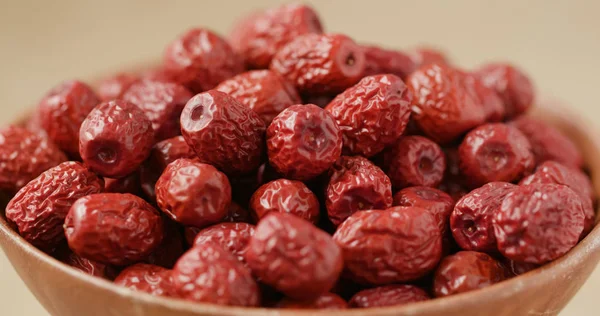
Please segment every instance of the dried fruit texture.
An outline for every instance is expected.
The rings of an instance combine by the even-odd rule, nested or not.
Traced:
[[[283,179],[279,179],[267,183],[259,188],[253,195],[250,201],[250,207],[253,218],[257,221],[271,212],[280,212],[292,214],[302,218],[315,224],[318,222],[320,209],[318,200],[314,193],[303,183],[298,181]]]
[[[273,58],[269,68],[293,83],[300,93],[314,94],[331,93],[338,93],[355,84],[361,79],[365,66],[365,57],[363,49],[347,36],[339,34],[330,34],[326,35],[316,34],[307,34],[296,38],[281,48]]]
[[[193,242],[194,245],[200,245],[207,242],[214,242],[232,253],[236,258],[242,262],[245,262],[244,256],[247,250],[248,244],[255,231],[255,226],[247,223],[221,223],[206,228],[199,231]]]
[[[12,193],[16,192],[32,180],[48,169],[54,167],[67,159],[64,153],[44,135],[38,134],[20,127],[11,126],[0,130],[0,189]]]
[[[549,160],[555,160],[573,168],[581,168],[583,164],[583,158],[575,143],[559,130],[552,126],[542,121],[532,118],[526,116],[522,116],[515,120],[508,123],[508,124],[517,128],[527,137],[531,145],[537,165]]]
[[[122,99],[103,103],[93,109],[81,125],[79,137],[79,151],[84,162],[95,172],[106,177],[118,178],[123,177],[135,171],[148,156],[154,142],[154,132],[151,123],[143,112],[137,106]]]
[[[505,271],[501,264],[487,254],[471,251],[462,251],[443,259],[435,274],[434,281],[433,290],[436,297],[442,297],[470,291],[486,287],[492,285],[505,279]]]
[[[422,208],[427,210],[433,214],[438,224],[442,236],[446,236],[449,225],[449,218],[454,206],[454,201],[452,197],[446,193],[437,189],[428,187],[419,186],[415,187],[408,187],[397,192],[393,197],[393,206],[409,206]]]
[[[508,64],[498,63],[485,65],[475,72],[481,79],[484,85],[495,90],[502,100],[505,108],[507,118],[513,118],[527,111],[533,105],[534,97],[534,88],[530,80],[525,73],[513,66]]]
[[[130,266],[121,272],[114,281],[115,284],[126,287],[135,291],[145,292],[153,295],[162,296],[175,296],[172,277],[172,271],[155,265],[141,263]]]
[[[230,38],[233,46],[238,53],[243,57],[248,68],[252,68],[259,69],[268,67],[274,55],[283,47],[288,43],[299,36],[312,33],[322,33],[322,27],[317,14],[313,9],[308,6],[301,4],[287,4],[261,12],[254,13],[243,19],[234,27],[234,31]]]
[[[243,71],[243,64],[239,57],[235,54],[231,47],[225,40],[215,33],[209,30],[200,28],[193,28],[182,35],[167,46],[163,59],[163,65],[165,70],[174,81],[185,86],[193,92],[197,93],[211,89],[224,80],[229,78]]]
[[[429,47],[419,47],[409,52],[409,55],[415,65],[416,69],[422,66],[433,64],[444,65],[450,65],[450,63],[443,52],[437,49]]]
[[[222,305],[243,306],[258,306],[260,301],[260,295],[258,286],[252,277],[251,272],[232,254],[213,242],[206,242],[193,247],[180,258],[173,269],[173,282],[179,297],[188,300]]]
[[[567,186],[554,184],[534,184],[520,187],[506,196],[501,206],[495,213],[493,222],[498,248],[505,257],[514,261],[541,264],[551,261],[563,255],[576,245],[584,227],[584,214],[583,205],[578,194]]]
[[[373,45],[362,46],[365,56],[365,65],[364,76],[368,76],[382,74],[392,74],[404,79],[417,68],[410,56],[403,52],[398,50],[387,49]]]
[[[517,189],[517,186],[506,182],[492,182],[472,191],[460,199],[456,204],[450,218],[450,226],[456,243],[464,250],[469,250],[487,252],[497,252],[496,240],[492,221],[495,213],[499,208],[507,194]]]
[[[385,210],[373,210],[356,212],[339,226],[333,237],[343,251],[345,268],[353,280],[363,284],[374,285],[382,285],[415,280],[425,275],[434,269],[441,258],[442,246],[441,234],[435,217],[425,209],[414,207],[395,207]]]
[[[438,188],[443,191],[447,193],[456,201],[457,201],[469,192],[466,188],[464,183],[466,179],[460,172],[460,162],[459,155],[457,147],[443,148],[445,154],[446,160],[446,170],[443,181]]]
[[[288,108],[279,114],[268,127],[266,136],[269,161],[275,170],[287,178],[304,181],[312,179],[327,170],[340,157],[342,149],[342,135],[339,127],[330,113],[312,104],[305,105],[295,105]]]
[[[248,211],[236,203],[232,202],[229,207],[227,215],[222,219],[222,223],[246,223],[251,224],[254,222],[251,217]],[[194,244],[194,240],[197,235],[202,229],[190,226],[189,227],[185,227],[184,232],[186,242],[190,246]]]
[[[497,181],[510,182],[517,181],[530,173],[535,166],[534,157],[528,140],[518,129],[501,123],[490,123],[481,126],[468,133],[459,147],[460,168],[462,173],[467,177],[467,183],[473,187],[477,187],[489,182]]]
[[[80,256],[102,263],[121,266],[145,259],[160,243],[163,237],[163,224],[159,212],[141,198],[130,194],[108,193],[86,195],[74,202],[65,220],[64,231],[70,248]]]
[[[373,209],[386,209],[392,205],[392,191],[391,182],[384,172],[367,159],[359,156],[352,157],[346,156],[342,156],[334,165],[330,171],[330,178],[326,188],[326,197],[325,204],[330,221],[336,226],[340,224],[357,211]]]
[[[181,123],[182,135],[190,147],[194,150],[201,161],[212,164],[227,174],[240,174],[247,173],[258,168],[262,161],[265,126],[263,120],[253,111],[240,103],[232,97],[220,91],[213,90],[194,96],[186,105],[181,116]]]
[[[332,289],[340,274],[343,266],[341,250],[327,233],[318,229],[309,222],[291,214],[271,212],[258,223],[254,236],[250,240],[246,254],[246,261],[255,276],[260,278],[262,282],[271,286],[291,298],[301,300],[308,300],[315,299]]]
[[[508,275],[508,277],[512,277],[520,275],[526,273],[535,269],[539,267],[539,265],[530,263],[518,262],[508,259],[503,260],[503,264],[507,271]]]
[[[131,86],[135,83],[141,79],[136,75],[125,73],[118,73],[113,76],[106,78],[98,83],[97,87],[98,95],[102,101],[109,101],[121,98],[129,88]]]
[[[485,120],[485,112],[483,108],[477,101],[475,97],[465,85],[461,72],[444,65],[436,64],[429,64],[419,68],[408,77],[407,84],[413,95],[412,116],[421,130],[432,139],[440,143],[449,143],[471,129],[482,124]]]
[[[406,128],[411,112],[410,107],[412,96],[401,79],[394,75],[385,74],[366,77],[337,96],[325,109],[332,114],[342,132],[344,152],[370,157],[380,152],[386,147],[397,141]]]
[[[192,97],[192,93],[183,86],[175,83],[170,83],[145,80],[132,85],[123,96],[123,99],[136,105],[142,110],[151,122],[153,127],[156,141],[159,141],[180,135],[180,116],[182,111],[188,100]]]
[[[595,212],[593,204],[593,200],[595,199],[594,192],[590,179],[584,173],[577,169],[574,169],[555,161],[546,161],[537,167],[536,171],[531,175],[523,179],[519,185],[540,184],[545,184],[552,183],[566,185],[579,195],[583,204],[585,219],[583,237],[592,230],[595,224]]]
[[[89,86],[82,82],[78,81],[68,81],[52,89],[40,102],[38,106],[37,113],[38,119],[41,126],[45,131],[49,138],[62,150],[77,157],[79,153],[79,133],[80,127],[90,112],[100,103],[100,99]]]
[[[147,262],[164,268],[171,269],[179,258],[185,251],[183,238],[181,232],[181,227],[175,222],[165,216],[162,216],[164,237],[161,242],[148,257]]]
[[[422,136],[406,136],[400,138],[384,155],[384,165],[386,165],[386,172],[395,188],[402,188],[412,186],[420,186],[437,187],[441,182],[444,176],[446,165],[445,155],[439,145],[432,141]]]
[[[296,104],[300,104],[301,100],[293,85],[275,73],[269,70],[256,70],[243,73],[222,82],[214,89],[228,94],[236,99],[241,103],[255,112],[263,119],[266,125],[270,124],[274,117],[289,106]]]
[[[348,309],[348,303],[344,299],[337,295],[332,293],[326,293],[313,300],[308,301],[296,300],[288,298],[285,298],[279,302],[276,306],[277,308],[290,309],[312,309],[327,310],[331,310]]]
[[[135,195],[141,195],[140,173],[137,171],[125,177],[116,179],[114,178],[104,178],[105,184],[105,188],[104,192],[111,193],[129,193]]]
[[[387,285],[389,286],[384,286],[363,290],[354,295],[349,302],[350,307],[355,308],[364,308],[379,307],[403,305],[417,302],[429,300],[430,296],[421,288],[411,285]]]
[[[7,220],[15,224],[21,236],[33,245],[45,251],[51,251],[64,240],[63,224],[71,206],[76,200],[87,195],[102,192],[104,185],[103,181],[78,162],[65,162],[46,171],[19,190],[7,205],[5,213]]]
[[[475,99],[483,108],[487,122],[499,122],[503,120],[505,115],[505,108],[502,100],[495,90],[484,85],[482,81],[476,74],[468,72],[463,72],[464,85],[470,90],[472,95],[474,95]]]
[[[188,159],[181,158],[168,165],[158,180],[155,188],[158,207],[175,221],[186,226],[202,227],[219,222],[224,218],[228,211],[228,207],[231,202],[231,187],[226,175],[217,170],[213,166]]]
[[[59,250],[56,258],[62,262],[70,266],[87,274],[98,277],[103,278],[108,278],[109,271],[110,267],[104,264],[89,260],[78,255],[73,252],[66,246]]]

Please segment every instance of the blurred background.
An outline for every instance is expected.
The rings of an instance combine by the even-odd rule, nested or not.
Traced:
[[[371,42],[394,48],[409,48],[423,43],[443,48],[456,64],[471,68],[491,60],[506,60],[514,63],[527,72],[534,81],[539,95],[562,100],[575,112],[590,121],[600,114],[597,97],[600,60],[600,0],[527,0],[506,0],[502,1],[476,0],[428,1],[386,0],[322,0],[306,1],[317,9],[328,32],[345,33],[360,42]],[[287,2],[278,0],[226,1],[173,0],[169,1],[138,0],[134,1],[81,1],[69,0],[35,1],[0,0],[0,124],[7,124],[32,107],[45,92],[63,80],[75,78],[88,80],[136,65],[146,64],[160,59],[164,46],[176,36],[191,26],[207,26],[225,36],[237,18],[250,11]],[[47,315],[17,276],[4,256],[0,252],[0,303],[4,315]],[[600,271],[598,269],[561,315],[597,316],[596,301],[600,286]]]

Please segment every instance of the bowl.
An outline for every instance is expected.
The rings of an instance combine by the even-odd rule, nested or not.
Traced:
[[[167,316],[238,315],[242,316],[263,315],[400,315],[427,316],[439,315],[450,316],[457,315],[468,316],[489,315],[493,316],[514,315],[556,315],[578,291],[600,260],[600,225],[596,225],[592,232],[567,254],[553,262],[533,271],[480,290],[403,306],[339,311],[281,310],[273,309],[232,307],[188,302],[171,298],[157,297],[123,288],[103,279],[91,276],[65,265],[34,247],[19,236],[7,222],[2,211],[0,218],[0,243],[10,262],[30,290],[50,314],[65,316],[95,315],[102,316],[132,315],[141,316]],[[582,151],[591,175],[596,194],[600,195],[600,143],[600,139],[594,129],[566,109],[551,103],[541,102],[546,105],[535,109],[531,114],[556,126],[573,139]]]

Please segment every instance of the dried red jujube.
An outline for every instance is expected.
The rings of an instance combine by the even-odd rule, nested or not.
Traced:
[[[221,223],[206,228],[199,231],[199,233],[195,236],[193,244],[198,245],[208,242],[213,242],[218,244],[238,258],[241,262],[245,261],[244,256],[248,248],[247,247],[251,237],[254,235],[255,229],[255,225],[244,223]]]
[[[298,181],[283,179],[279,179],[267,183],[260,187],[252,196],[249,206],[252,211],[253,218],[258,221],[271,212],[282,212],[292,214],[302,218],[315,224],[318,222],[320,209],[318,200],[314,193],[303,183]]]
[[[367,45],[362,47],[365,55],[365,65],[364,76],[367,76],[383,74],[392,74],[404,79],[417,68],[410,56],[401,51],[384,48],[373,45]]]
[[[445,192],[434,188],[419,186],[415,187],[408,187],[397,192],[393,197],[393,206],[409,206],[422,208],[427,210],[433,214],[437,222],[443,237],[445,236],[448,230],[450,214],[453,210],[454,202],[453,198]]]
[[[492,88],[496,91],[503,101],[506,112],[506,117],[510,118],[515,117],[527,111],[533,105],[534,97],[534,88],[528,77],[520,70],[509,64],[496,63],[486,65],[480,68],[477,73],[485,86]]]
[[[420,186],[437,187],[443,179],[446,167],[445,155],[439,145],[432,141],[422,136],[403,136],[384,153],[384,160],[385,170],[395,188],[402,188],[412,186]]]
[[[153,295],[162,296],[175,296],[171,270],[166,269],[159,266],[148,264],[139,263],[131,266],[121,272],[114,281],[115,284],[128,288],[135,291],[145,292]]]
[[[363,290],[355,294],[349,301],[349,306],[353,308],[365,308],[380,307],[404,305],[416,302],[425,301],[431,299],[428,293],[419,287],[411,285],[387,285]]]
[[[109,101],[121,98],[129,88],[131,86],[135,83],[141,79],[136,75],[127,73],[119,73],[112,76],[106,78],[100,81],[97,86],[97,91],[98,95],[102,101]]]
[[[503,266],[497,261],[485,253],[480,253],[472,251],[462,251],[443,259],[435,273],[433,290],[436,297],[442,297],[474,290],[486,287],[501,281],[505,279],[505,271]]]
[[[277,303],[276,307],[286,309],[312,309],[327,310],[331,310],[348,309],[348,303],[344,299],[337,295],[332,293],[326,293],[315,299],[307,301],[290,299],[291,298],[285,298]]]

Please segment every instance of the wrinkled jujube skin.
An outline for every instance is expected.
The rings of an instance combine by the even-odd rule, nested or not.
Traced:
[[[380,307],[404,305],[416,302],[425,301],[432,298],[422,289],[416,286],[410,285],[387,285],[364,290],[357,293],[350,299],[349,306],[353,308],[363,308]]]
[[[121,98],[136,105],[142,110],[151,122],[154,131],[155,141],[159,141],[180,135],[181,131],[180,126],[180,115],[185,105],[192,96],[191,92],[183,86],[175,83],[169,83],[157,81],[144,80],[140,82],[133,84]]]
[[[434,64],[443,65],[450,65],[449,61],[445,55],[441,50],[430,47],[419,47],[410,51],[409,55],[415,65],[416,68],[426,65]]]
[[[443,179],[446,167],[446,162],[444,153],[438,144],[422,136],[403,136],[384,153],[384,163],[386,172],[395,188],[401,188],[413,186],[420,186],[437,187]]]
[[[531,172],[535,166],[535,160],[528,140],[519,130],[511,126],[500,123],[489,123],[481,126],[468,133],[459,147],[459,155],[461,172],[467,179],[468,184],[473,187],[478,187],[487,183],[496,181],[509,182],[517,181]]]
[[[156,183],[155,188],[157,203],[161,210],[178,223],[188,226],[192,226],[201,228],[221,221],[227,213],[231,198],[231,187],[226,175],[219,171],[213,166],[190,159],[182,158],[170,163]]]
[[[509,259],[522,262],[541,264],[551,261],[563,255],[576,245],[584,227],[584,207],[578,194],[567,186],[555,184],[533,184],[525,186],[521,186],[506,196],[499,209],[495,212],[493,222],[498,248],[502,254]]]
[[[259,288],[254,280],[250,271],[231,253],[214,242],[206,242],[190,248],[177,262],[172,273],[174,285],[178,296],[191,301],[211,303],[220,305],[243,306],[258,306],[260,302],[260,295]]]
[[[114,281],[115,284],[128,288],[135,291],[145,292],[157,296],[175,296],[175,291],[173,286],[172,271],[159,266],[149,264],[139,263],[127,268],[120,273]]]
[[[470,192],[459,200],[456,204],[450,216],[450,225],[452,233],[457,244],[463,249],[484,252],[493,252],[497,251],[496,240],[492,221],[495,213],[500,206],[506,195],[515,190],[518,186],[505,182],[490,182],[477,189]]]
[[[263,11],[258,13],[253,13],[249,16],[240,20],[234,28],[234,32],[230,38],[233,47],[243,58],[248,68],[259,69],[268,67],[273,57],[281,48],[294,39],[301,35],[313,33],[322,34],[322,26],[317,14],[311,7],[301,4],[286,4],[281,6]]]
[[[461,72],[448,66],[437,64],[428,64],[419,68],[408,77],[406,82],[413,95],[412,117],[423,132],[438,143],[448,143],[456,139],[469,130],[485,122],[485,111],[471,92],[465,85]]]
[[[487,254],[473,251],[461,251],[453,255],[444,258],[435,273],[433,290],[436,297],[442,297],[470,291],[486,287],[492,285],[505,279],[505,271],[503,266],[497,261]]]
[[[0,129],[0,189],[12,193],[16,192],[43,172],[67,160],[67,158],[63,152],[43,134],[38,134],[24,128],[13,126]]]
[[[138,82],[141,79],[136,75],[128,73],[118,73],[100,81],[97,86],[97,91],[98,95],[102,101],[109,101],[121,98],[125,93],[133,84]]]
[[[384,48],[373,45],[364,45],[362,46],[365,56],[365,68],[363,76],[367,76],[383,74],[392,74],[397,76],[404,80],[416,69],[416,67],[412,59],[405,53],[401,51]]]
[[[53,256],[60,261],[85,273],[90,275],[108,279],[110,275],[111,267],[105,264],[86,259],[78,255],[70,250],[66,244],[64,247],[59,247]]]
[[[518,262],[508,259],[505,258],[502,262],[504,267],[505,267],[507,273],[507,277],[512,277],[520,275],[526,273],[535,269],[539,267],[541,265],[536,264],[520,262]]]
[[[459,155],[457,147],[449,147],[443,149],[446,159],[446,171],[442,183],[437,187],[441,190],[447,193],[456,201],[457,201],[469,192],[465,185],[466,179],[461,173],[460,168],[460,162]]]
[[[356,212],[340,225],[335,233],[333,238],[342,249],[344,258],[345,269],[352,279],[360,283],[370,285],[382,285],[415,280],[425,275],[434,269],[441,258],[442,250],[442,239],[438,224],[434,216],[426,210],[418,207],[393,207],[386,210],[372,210]]]
[[[355,85],[347,89],[330,102],[325,108],[335,119],[342,133],[343,141],[343,151],[348,154],[362,155],[366,157],[373,156],[398,140],[406,128],[411,112],[410,107],[412,100],[412,95],[404,83],[399,77],[389,74],[369,76],[362,79]]]
[[[104,178],[105,186],[104,192],[111,193],[128,193],[140,196],[142,191],[141,190],[140,174],[139,171],[136,171],[122,178]]]
[[[268,127],[266,135],[269,163],[277,172],[287,178],[304,181],[312,179],[327,170],[340,157],[342,149],[342,135],[339,127],[330,113],[312,104],[294,105],[281,112]]]
[[[330,171],[330,177],[326,189],[325,205],[327,210],[327,214],[331,222],[336,226],[340,225],[344,220],[357,211],[373,209],[386,209],[392,205],[392,188],[390,180],[381,169],[376,166],[366,158],[359,156],[342,156],[333,166]]]
[[[583,158],[575,143],[558,129],[542,121],[526,116],[521,116],[515,120],[508,123],[508,124],[517,128],[526,136],[530,143],[537,165],[541,164],[546,161],[551,160],[557,161],[573,168],[581,168],[583,164]]]
[[[154,142],[154,132],[151,123],[144,113],[135,105],[129,102],[121,100],[116,100],[103,103],[94,108],[83,122],[79,134],[79,151],[82,159],[91,170],[105,177],[121,178],[135,171],[148,156]]]
[[[163,65],[165,70],[174,81],[185,86],[193,92],[197,93],[212,89],[224,80],[242,72],[244,68],[241,60],[226,41],[215,33],[209,30],[201,28],[193,28],[183,34],[168,45],[163,56]]]
[[[438,224],[442,237],[446,236],[449,225],[449,218],[454,206],[454,201],[452,197],[443,191],[433,188],[421,186],[414,187],[408,187],[397,192],[393,197],[393,206],[409,206],[422,208],[427,210],[433,214]]]
[[[51,251],[64,240],[63,224],[71,206],[78,198],[103,191],[104,183],[98,176],[90,171],[81,163],[69,161],[49,169],[20,189],[7,205],[5,214],[8,221],[16,225],[21,236],[36,247],[45,251]]]
[[[513,118],[527,111],[533,105],[534,97],[534,88],[531,81],[522,71],[511,65],[500,63],[492,63],[479,68],[476,73],[482,81],[484,85],[494,89],[503,101],[507,118]]]
[[[200,160],[213,165],[229,175],[235,175],[247,173],[258,168],[262,161],[264,146],[264,140],[265,124],[259,115],[230,96],[220,91],[213,90],[194,96],[186,105],[181,115],[181,124],[182,134],[186,142],[195,152]]]
[[[166,216],[162,216],[164,237],[160,243],[147,258],[146,262],[168,269],[172,269],[174,265],[181,255],[185,252],[183,239],[180,226],[175,222]]]
[[[195,245],[199,245],[208,242],[213,242],[218,244],[233,254],[236,258],[242,262],[245,262],[244,256],[247,250],[248,244],[255,231],[255,225],[244,223],[220,223],[201,230],[199,232],[195,237],[193,243]]]
[[[79,131],[82,123],[91,111],[100,103],[100,99],[90,87],[84,83],[79,81],[67,81],[54,88],[40,101],[37,111],[37,115],[39,123],[51,140],[62,150],[71,155],[78,156],[79,152]]]
[[[318,199],[312,191],[303,183],[299,181],[283,179],[279,179],[267,183],[261,186],[252,196],[249,206],[252,211],[251,215],[257,222],[266,215],[271,212],[282,212],[292,214],[302,218],[315,224],[318,224],[320,208]]]
[[[462,72],[463,76],[464,84],[471,92],[475,99],[483,108],[487,122],[499,122],[503,120],[506,110],[503,101],[494,89],[484,85],[481,79],[476,74],[469,72]]]
[[[348,309],[348,303],[344,299],[337,295],[332,293],[326,293],[315,299],[307,301],[290,299],[291,298],[285,298],[276,304],[278,305],[274,306],[278,308],[289,309],[312,309],[327,310],[331,310]]]
[[[245,258],[254,275],[260,278],[262,282],[271,286],[291,298],[301,300],[310,300],[330,291],[339,277],[343,267],[342,254],[341,250],[327,233],[317,228],[311,223],[291,214],[275,212],[271,212],[258,223],[254,234],[249,243]]]
[[[304,94],[338,93],[355,84],[362,78],[365,66],[365,57],[363,49],[347,36],[339,34],[308,34],[298,37],[281,48],[273,58],[269,68],[289,81],[294,84],[299,93]]]
[[[220,221],[223,223],[245,223],[250,224],[254,223],[248,211],[233,201],[229,206],[228,212],[226,216]],[[184,228],[185,239],[188,245],[190,246],[194,244],[194,240],[197,235],[202,229],[190,226]]]

